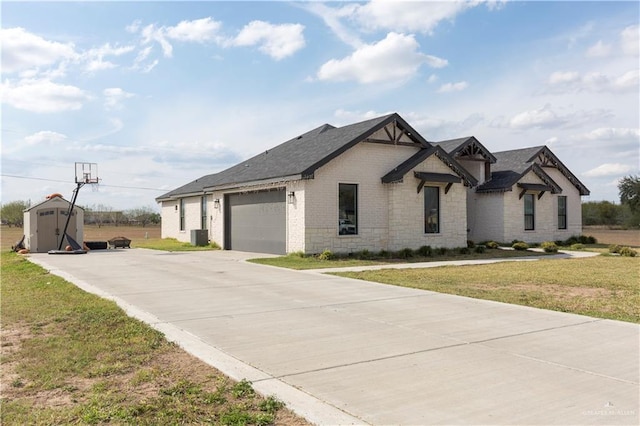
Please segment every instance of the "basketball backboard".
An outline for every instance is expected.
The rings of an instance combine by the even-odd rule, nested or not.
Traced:
[[[99,183],[97,163],[93,163],[75,162],[75,183],[91,184],[95,184]]]

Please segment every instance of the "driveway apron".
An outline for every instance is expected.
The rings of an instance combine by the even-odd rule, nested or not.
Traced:
[[[88,291],[116,301],[131,315],[142,319],[197,356],[236,379],[248,378],[262,394],[275,394],[291,408],[315,424],[396,424],[417,425],[440,424],[639,424],[639,346],[640,329],[638,325],[336,277],[315,272],[292,271],[243,262],[247,258],[259,256],[240,252],[165,252],[139,249],[91,252],[83,256],[32,254],[29,259]]]

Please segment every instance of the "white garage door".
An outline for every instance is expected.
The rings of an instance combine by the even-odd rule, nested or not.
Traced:
[[[232,194],[226,195],[225,210],[225,249],[265,253],[286,254],[286,211],[285,190],[265,191],[241,194]]]

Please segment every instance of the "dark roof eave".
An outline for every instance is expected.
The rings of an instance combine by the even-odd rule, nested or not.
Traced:
[[[590,195],[590,191],[555,155],[547,146],[543,146],[540,150],[533,155],[527,162],[531,162],[535,160],[538,156],[542,154],[549,158],[554,166],[578,189],[581,196],[585,196]]]

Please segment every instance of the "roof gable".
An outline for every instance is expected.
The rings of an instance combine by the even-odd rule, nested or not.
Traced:
[[[495,163],[497,161],[496,157],[473,136],[466,137],[432,143],[439,146],[440,146],[450,155],[455,158],[463,159],[464,156],[472,157],[479,155],[491,163]]]
[[[532,171],[542,180],[554,189],[553,193],[561,193],[562,189],[544,170],[545,167],[555,167],[578,189],[581,195],[588,195],[589,191],[560,161],[546,146],[536,146],[527,148],[498,152],[494,154],[497,160],[491,175],[491,179],[481,185],[477,188],[477,192],[498,192],[511,191],[513,186],[525,175],[529,172]]]
[[[205,176],[160,196],[155,200],[160,201],[188,195],[195,195],[219,188],[237,187],[255,182],[275,180],[281,181],[313,178],[315,171],[360,142],[409,143],[421,147],[430,146],[430,144],[396,113],[337,128],[328,124],[323,125],[316,128],[218,173]],[[385,139],[380,138],[380,134],[389,136]]]
[[[433,145],[422,149],[382,177],[382,183],[391,183],[401,181],[406,174],[425,160],[433,155],[436,156],[464,181],[464,185],[472,187],[477,185],[477,180],[470,174],[457,162],[453,158],[447,154],[443,148],[437,145]]]

